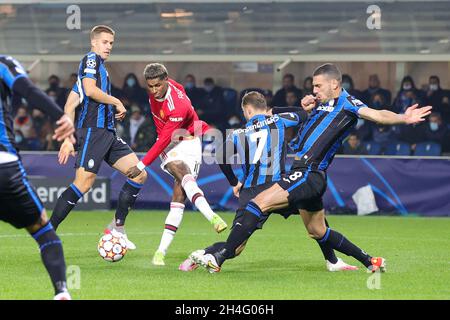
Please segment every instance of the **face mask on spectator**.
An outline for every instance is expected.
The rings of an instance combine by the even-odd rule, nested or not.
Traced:
[[[19,144],[23,141],[23,137],[20,135],[15,135],[15,142]]]
[[[213,85],[205,85],[204,88],[208,93],[212,91],[214,87]]]
[[[429,123],[430,129],[432,131],[437,131],[439,127],[438,123],[432,122]]]
[[[430,84],[429,87],[430,90],[433,91],[437,91],[438,89],[438,85],[436,84]]]
[[[133,78],[128,78],[126,82],[128,87],[133,87],[136,83],[135,79]]]
[[[186,82],[185,85],[185,89],[190,89],[194,88],[194,83],[192,82]]]
[[[404,84],[403,86],[403,90],[411,90],[412,89],[412,85],[408,83],[409,84]]]
[[[57,98],[56,96],[49,96],[50,99],[54,102],[56,102]]]
[[[345,90],[347,90],[351,89],[351,84],[348,82],[344,82],[343,81],[342,86]]]
[[[229,125],[232,126],[240,124],[240,120],[235,117],[231,118],[230,118],[228,122]]]

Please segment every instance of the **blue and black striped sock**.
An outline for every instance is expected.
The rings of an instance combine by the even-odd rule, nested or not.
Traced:
[[[56,231],[61,222],[63,221],[74,207],[79,199],[83,196],[82,192],[72,183],[61,195],[58,199],[55,206],[50,221]]]
[[[338,232],[331,229],[327,227],[327,231],[323,238],[318,240],[319,244],[328,244],[331,248],[347,255],[347,256],[351,256],[358,260],[368,268],[371,264],[371,256],[351,242],[343,235]]]
[[[139,192],[143,186],[143,185],[128,179],[124,184],[121,190],[119,195],[118,204],[115,215],[115,222],[116,226],[123,226],[130,209],[133,207],[136,200]]]
[[[257,225],[260,219],[262,212],[258,206],[254,202],[250,201],[244,210],[243,216],[235,223],[231,232],[223,248],[218,253],[224,257],[219,259],[218,263],[221,265],[225,259],[232,259],[235,255],[236,249],[250,237],[253,232],[257,229]]]
[[[55,290],[55,295],[62,292],[67,291],[66,284],[66,268],[61,241],[57,235],[51,223],[48,223],[35,233],[31,234],[38,244],[39,244],[42,260],[48,273],[49,274]]]

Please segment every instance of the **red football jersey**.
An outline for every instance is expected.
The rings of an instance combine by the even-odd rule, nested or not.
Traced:
[[[151,95],[149,95],[150,106],[158,137],[158,139],[141,161],[146,166],[150,165],[160,154],[170,144],[173,132],[177,129],[185,129],[192,135],[201,135],[208,130],[208,125],[199,119],[182,85],[169,78],[167,93],[163,99],[156,99]]]

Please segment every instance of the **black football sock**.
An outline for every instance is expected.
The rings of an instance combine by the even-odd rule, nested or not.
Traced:
[[[326,260],[333,264],[335,264],[338,260],[335,254],[333,249],[328,242],[322,243],[318,240],[316,240],[320,248],[325,259]]]
[[[338,232],[327,228],[326,233],[322,239],[316,240],[321,244],[328,243],[330,247],[349,256],[353,257],[359,261],[367,267],[371,266],[371,256],[348,240],[347,238]]]
[[[83,195],[79,189],[72,183],[61,195],[58,199],[55,206],[50,221],[56,231],[59,225],[67,216],[74,207],[78,201]]]
[[[66,268],[61,241],[53,228],[51,223],[49,223],[43,227],[31,236],[37,241],[38,245],[39,244],[42,260],[48,273],[49,274],[55,290],[55,295],[62,292],[67,291],[66,282]]]
[[[226,242],[217,242],[212,245],[206,248],[205,249],[205,254],[211,254],[220,250],[223,248]]]
[[[320,240],[316,240],[321,249],[322,252],[325,259],[331,263],[335,264],[338,260],[336,256],[332,247],[327,243],[322,243],[318,241]],[[327,228],[329,228],[329,224],[326,218],[325,219],[325,224]]]
[[[220,266],[226,259],[230,259],[235,256],[236,249],[243,243],[247,240],[256,229],[258,223],[262,214],[263,214],[259,207],[253,202],[249,202],[244,211],[242,219],[240,219],[239,223],[236,223],[231,231],[223,248],[214,254]]]
[[[119,195],[118,204],[115,215],[115,222],[116,226],[122,226],[125,224],[125,220],[128,214],[130,209],[133,207],[136,200],[139,192],[143,185],[135,182],[131,180],[127,180],[124,184],[121,190]]]

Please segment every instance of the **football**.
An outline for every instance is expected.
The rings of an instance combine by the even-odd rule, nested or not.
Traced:
[[[125,255],[127,251],[127,247],[126,242],[122,234],[117,232],[112,233],[103,235],[100,239],[98,245],[98,251],[101,257],[106,261],[112,262],[116,262],[122,260]]]

